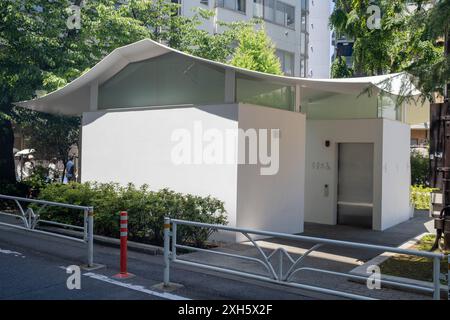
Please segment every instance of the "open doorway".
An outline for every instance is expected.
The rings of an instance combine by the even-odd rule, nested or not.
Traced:
[[[374,143],[340,143],[338,146],[338,172],[337,205],[337,223],[343,225],[348,225],[372,229],[373,205],[373,186],[374,158]]]

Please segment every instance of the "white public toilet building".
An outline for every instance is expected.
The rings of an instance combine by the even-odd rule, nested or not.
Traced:
[[[382,230],[409,219],[411,211],[409,198],[410,172],[409,156],[410,128],[403,120],[408,103],[396,104],[398,95],[414,95],[418,93],[404,74],[366,78],[330,80],[315,80],[271,75],[239,68],[189,55],[147,39],[115,50],[86,73],[60,89],[44,96],[16,104],[38,111],[71,115],[82,115],[81,164],[81,181],[132,183],[136,185],[148,184],[152,189],[170,188],[176,191],[204,196],[210,195],[224,201],[230,225],[288,233],[302,233],[305,221],[331,225],[346,224]]]

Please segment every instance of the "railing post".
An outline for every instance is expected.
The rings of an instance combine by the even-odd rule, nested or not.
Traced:
[[[434,288],[433,299],[436,300],[440,300],[440,258],[438,257],[434,257],[433,260],[433,280]]]
[[[170,218],[166,217],[164,219],[164,266],[165,264],[164,271],[164,279],[163,283],[166,288],[170,285]]]
[[[94,238],[94,212],[93,208],[88,208],[90,209],[85,209],[87,210],[88,222],[88,230],[87,234],[88,248],[88,261],[87,263],[88,267],[92,267],[94,263],[93,260],[93,256],[94,244],[93,246]]]
[[[88,240],[88,212],[90,211],[85,209],[83,212],[84,212],[84,223],[83,238],[86,243]]]
[[[171,249],[172,247],[171,254],[171,259],[172,261],[176,260],[176,254],[177,230],[177,224],[174,222],[172,222],[172,233],[171,231],[172,240]]]

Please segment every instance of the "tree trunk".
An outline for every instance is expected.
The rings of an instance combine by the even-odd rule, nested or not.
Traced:
[[[7,119],[0,119],[0,181],[5,182],[16,183],[15,167],[13,151],[14,143],[14,135],[11,121]]]

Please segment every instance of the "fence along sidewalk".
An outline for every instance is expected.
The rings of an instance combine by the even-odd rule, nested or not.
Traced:
[[[302,267],[304,258],[325,245],[330,245],[341,247],[365,249],[424,257],[432,259],[433,263],[433,288],[390,280],[384,280],[380,279],[380,283],[400,288],[405,288],[417,290],[421,292],[433,294],[433,299],[440,300],[440,262],[447,256],[443,254],[361,243],[295,235],[266,231],[195,222],[175,219],[165,218],[164,225],[164,259],[165,263],[164,276],[164,286],[170,286],[170,263],[176,263],[264,281],[332,295],[351,299],[372,300],[373,298],[341,291],[293,282],[293,275],[303,271],[309,271],[358,280],[368,280],[368,277],[316,268]],[[245,236],[258,251],[260,259],[252,257],[183,245],[177,243],[177,228],[180,225],[240,233]],[[189,250],[199,252],[205,252],[231,258],[243,259],[261,264],[265,267],[268,275],[263,275],[204,264],[181,259],[177,254],[177,249]],[[267,255],[251,235],[274,237],[285,239],[305,241],[314,245],[297,259],[293,259],[285,249],[279,248]],[[283,260],[285,256],[290,262],[286,272],[283,271]],[[279,266],[274,265],[271,258],[275,256],[279,255]]]
[[[18,211],[18,214],[16,214],[0,211],[0,215],[18,218],[22,221],[23,226],[15,224],[3,222],[0,222],[0,225],[6,226],[28,231],[47,235],[87,244],[87,252],[86,263],[88,268],[94,267],[93,246],[94,208],[91,206],[83,206],[40,200],[4,195],[0,194],[0,200],[13,201],[17,207]],[[84,221],[83,226],[78,226],[40,219],[39,213],[46,207],[51,207],[53,206],[78,210],[82,210],[84,213]],[[83,231],[83,239],[36,229],[39,223],[74,229]],[[40,205],[40,207],[36,212],[29,206],[25,211],[22,205],[23,202]]]

